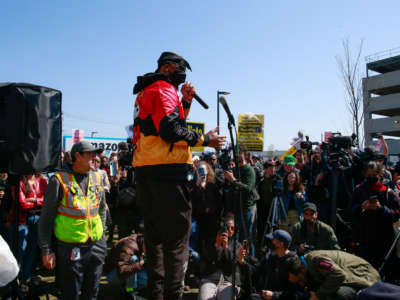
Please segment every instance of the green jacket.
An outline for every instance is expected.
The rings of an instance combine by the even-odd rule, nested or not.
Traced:
[[[243,206],[247,208],[253,206],[255,203],[254,193],[256,184],[256,177],[255,172],[253,168],[250,164],[243,165],[245,166],[240,167],[241,181],[236,183],[240,188],[242,195]]]
[[[333,229],[328,225],[318,220],[316,221],[314,232],[307,231],[307,227],[304,222],[300,222],[294,225],[291,235],[292,237],[291,249],[295,251],[297,250],[300,244],[306,244],[312,247],[312,250],[340,250],[340,245],[339,247],[338,241]]]
[[[316,251],[312,251],[304,256],[307,266],[308,274],[316,286],[316,294],[320,300],[328,299],[335,294],[338,289],[342,286],[348,286],[358,290],[368,287],[379,281],[380,278],[378,272],[368,262],[357,256],[338,250],[318,250]]]

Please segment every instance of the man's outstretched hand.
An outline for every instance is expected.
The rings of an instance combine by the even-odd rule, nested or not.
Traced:
[[[226,136],[222,136],[217,134],[219,127],[216,127],[216,128],[208,132],[207,134],[209,138],[209,142],[207,146],[210,147],[217,149],[217,150],[224,146],[226,141]]]

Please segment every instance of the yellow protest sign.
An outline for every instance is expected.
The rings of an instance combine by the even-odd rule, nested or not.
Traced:
[[[190,131],[195,132],[201,135],[203,135],[205,132],[205,123],[195,122],[187,122],[187,127]],[[192,152],[204,152],[204,147],[193,147],[191,148]]]
[[[294,155],[297,151],[296,147],[295,146],[291,146],[285,153],[281,155],[281,160],[283,161],[285,156],[290,155]]]
[[[256,114],[239,114],[238,123],[238,144],[246,147],[247,151],[254,152],[263,152],[264,132],[264,115]]]

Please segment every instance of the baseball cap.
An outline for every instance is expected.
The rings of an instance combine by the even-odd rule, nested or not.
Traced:
[[[178,65],[186,68],[192,71],[190,66],[188,62],[181,56],[175,53],[171,52],[163,52],[159,58],[157,62],[158,63],[158,67],[156,71],[157,72],[162,65],[170,63],[174,63]]]
[[[272,160],[267,160],[269,161],[264,162],[263,167],[266,168],[273,166],[277,165],[276,164],[276,162]]]
[[[118,145],[119,152],[120,151],[129,151],[129,147],[127,143],[128,142],[120,142]]]
[[[266,234],[265,237],[268,239],[276,239],[282,242],[283,242],[288,248],[292,240],[291,236],[287,231],[279,229],[270,234]]]
[[[97,148],[93,146],[90,142],[85,141],[81,141],[79,142],[74,144],[71,149],[71,156],[74,157],[75,153],[80,152],[80,153],[87,152],[92,152],[101,153],[103,149]]]
[[[303,212],[308,209],[313,210],[311,211],[317,212],[317,208],[315,204],[310,202],[306,202],[303,206]]]
[[[284,158],[284,164],[289,165],[295,165],[295,160],[294,156],[290,155],[286,155]]]

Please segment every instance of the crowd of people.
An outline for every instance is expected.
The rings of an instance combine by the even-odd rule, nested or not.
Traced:
[[[309,299],[306,291],[293,285],[305,258],[315,263],[314,255],[321,260],[315,267],[316,272],[333,273],[339,259],[358,261],[357,269],[368,262],[367,269],[372,271],[371,280],[379,281],[378,268],[386,282],[398,283],[400,271],[396,249],[390,254],[381,270],[381,266],[395,238],[395,225],[400,216],[398,175],[400,171],[400,165],[390,168],[386,167],[385,156],[371,150],[370,159],[360,161],[360,154],[351,152],[351,167],[331,169],[328,154],[318,147],[310,151],[298,150],[295,156],[287,155],[281,161],[278,157],[264,161],[261,157],[247,153],[244,147],[240,147],[237,169],[232,158],[222,169],[217,152],[193,156],[195,173],[190,190],[192,207],[189,260],[184,267],[186,272],[185,284],[199,287],[199,299],[229,299],[234,289],[239,297],[261,299]],[[110,250],[105,260],[104,273],[111,283],[128,293],[146,288],[146,256],[142,207],[137,203],[135,172],[129,159],[130,153],[128,143],[120,143],[118,152],[109,156],[99,153],[90,157],[89,166],[99,177],[104,188],[104,228]],[[12,246],[17,233],[18,245],[19,279],[25,292],[37,274],[39,246],[43,249],[43,242],[53,233],[46,220],[38,227],[43,201],[51,174],[33,174],[22,177],[18,189],[7,184],[7,174],[3,173],[0,178],[1,220],[1,234]],[[324,285],[333,284],[334,278],[327,278],[316,291],[317,299],[322,299],[332,291],[337,292],[342,284],[347,286],[342,295],[353,294],[360,288],[369,285],[350,286],[339,280],[336,288],[323,289]],[[71,152],[63,153],[63,164],[67,167],[72,164]],[[112,175],[111,164],[117,165],[117,173]],[[68,261],[57,263],[65,268]],[[353,275],[363,277],[353,270]],[[235,289],[231,288],[235,279]],[[19,212],[16,219],[17,204]],[[64,290],[70,289],[69,283]]]
[[[74,144],[69,152],[62,153],[62,168],[49,174],[24,175],[18,183],[11,183],[7,174],[0,175],[0,233],[14,251],[20,270],[17,281],[6,287],[6,293],[19,287],[23,295],[33,300],[32,286],[41,281],[37,273],[39,266],[55,272],[60,299],[98,299],[101,275],[106,275],[108,284],[116,288],[113,298],[145,296],[149,300],[181,300],[186,286],[197,287],[199,300],[267,299],[353,299],[377,285],[382,292],[400,281],[399,257],[395,242],[399,217],[400,165],[388,168],[388,151],[385,141],[381,136],[382,154],[371,147],[355,150],[347,137],[337,137],[319,145],[304,141],[292,154],[267,159],[249,152],[243,145],[220,151],[226,141],[217,127],[206,134],[187,130],[186,121],[196,89],[186,78],[187,69],[191,70],[189,63],[177,53],[163,52],[157,62],[157,71],[139,76],[133,90],[136,98],[132,141],[119,143],[118,152],[108,155],[85,140]],[[190,148],[200,146],[215,148],[214,152],[193,155]],[[180,85],[182,98],[177,94]]]

